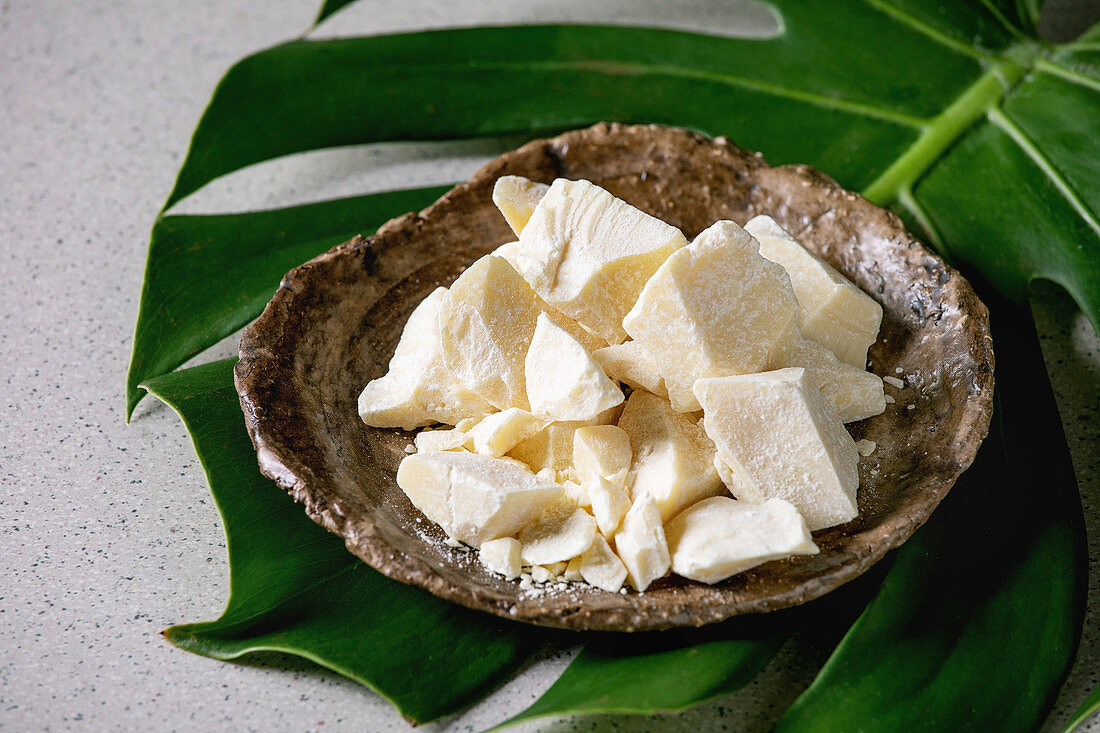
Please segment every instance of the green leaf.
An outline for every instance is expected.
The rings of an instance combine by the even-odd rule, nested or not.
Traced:
[[[368,234],[392,216],[427,206],[450,187],[436,187],[384,193],[244,214],[160,216],[153,230],[127,382],[127,418],[143,395],[139,383],[170,371],[259,315],[286,271],[358,233]]]
[[[320,23],[339,10],[355,1],[356,0],[325,0],[314,22],[315,25]]]
[[[776,731],[1031,730],[1041,723],[1072,663],[1080,635],[1087,584],[1087,564],[1083,520],[1073,470],[1028,313],[993,298],[998,400],[991,432],[974,463],[926,525],[901,548],[881,590],[842,641],[810,688],[797,700],[777,726]]]
[[[867,0],[867,4],[894,15],[899,22],[924,27],[963,48],[967,54],[977,50],[987,53],[1005,50],[1018,36],[1018,31],[1009,19],[1014,13],[1005,11],[1012,0],[968,0],[949,2],[929,2],[925,0]]]
[[[382,576],[346,551],[342,541],[308,519],[301,506],[259,473],[232,381],[233,360],[224,360],[158,377],[147,384],[148,390],[176,410],[190,433],[226,529],[230,569],[230,600],[218,621],[170,627],[164,634],[173,644],[196,653],[220,659],[233,659],[253,651],[274,650],[299,655],[360,682],[391,701],[405,716],[421,723],[459,711],[489,692],[549,637],[548,632],[466,609]]]
[[[703,632],[693,629],[630,635],[604,634],[592,638],[554,684],[534,705],[497,727],[502,728],[533,719],[557,716],[617,713],[647,714],[678,711],[736,690],[750,682],[775,654],[789,635],[782,629],[761,629],[759,624],[746,624],[742,618]]]
[[[802,606],[766,614],[743,616],[700,629],[691,628],[635,634],[591,634],[585,647],[551,688],[528,709],[497,727],[502,728],[537,718],[609,714],[649,714],[679,711],[732,692],[749,683],[794,633],[822,644],[835,643],[877,591],[890,561],[886,561],[830,595]]]
[[[1067,722],[1063,729],[1064,733],[1071,733],[1083,723],[1100,708],[1100,686],[1097,686]]]
[[[253,163],[296,152],[342,145],[409,139],[440,139],[543,131],[605,120],[681,123],[713,134],[734,133],[741,144],[761,148],[773,161],[817,164],[851,186],[865,185],[913,139],[919,126],[946,106],[980,73],[984,54],[886,3],[848,0],[826,4],[781,1],[783,34],[767,41],[749,41],[654,29],[584,26],[540,26],[463,29],[326,41],[294,41],[241,60],[222,80],[197,130],[167,207],[217,177]],[[902,47],[921,64],[883,64]],[[854,28],[859,28],[860,43],[849,43]],[[965,18],[984,18],[971,10]]]
[[[1065,69],[1074,74],[1075,78],[1084,77],[1086,85],[1089,81],[1100,82],[1100,22],[1090,28],[1075,40],[1060,47],[1052,54],[1051,59],[1056,67]],[[1045,69],[1057,73],[1059,68]]]
[[[1039,170],[1063,187],[1063,194],[1077,199],[1073,204],[1081,217],[1091,217],[1093,230],[1098,230],[1095,219],[1100,207],[1100,183],[1095,160],[1086,157],[1096,149],[1096,141],[1100,134],[1100,118],[1092,114],[1100,104],[1100,82],[1093,87],[1081,80],[1050,74],[1052,64],[1046,64],[1039,72],[1019,85],[1003,105],[1004,114],[1019,128],[1020,143],[1036,165],[1042,160],[1047,168]],[[1035,146],[1034,154],[1027,150],[1025,140]]]

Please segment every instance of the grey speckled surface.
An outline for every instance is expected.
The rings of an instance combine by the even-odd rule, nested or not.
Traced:
[[[305,30],[318,3],[296,0],[261,3],[196,1],[0,2],[0,289],[0,380],[0,546],[7,569],[0,587],[0,727],[10,729],[387,730],[407,727],[386,703],[358,685],[289,657],[267,654],[238,665],[215,662],[173,649],[157,633],[172,622],[213,618],[221,611],[227,589],[224,537],[186,435],[169,409],[147,399],[131,426],[123,424],[121,394],[149,227],[173,180],[191,131],[218,78],[236,59]],[[514,141],[419,146],[395,145],[301,156],[234,174],[185,203],[188,210],[233,210],[391,187],[458,180]],[[615,19],[628,7],[638,20],[698,28],[767,32],[769,18],[752,5],[695,0],[642,10],[625,0],[590,8],[588,2],[534,3],[385,0],[355,6],[322,28],[322,34],[347,34],[494,21]],[[1089,518],[1091,566],[1096,576],[1100,510],[1100,419],[1100,346],[1089,325],[1062,296],[1047,292],[1036,302],[1043,338]],[[535,723],[529,729],[585,731],[608,725],[627,731],[763,730],[811,677],[827,651],[804,640],[788,646],[760,678],[742,691],[674,718],[623,718]],[[543,692],[572,655],[568,651],[540,659],[489,699],[458,718],[428,729],[478,730],[517,712]],[[1095,591],[1078,661],[1050,723],[1062,721],[1099,680],[1100,626]],[[232,354],[231,340],[202,358]]]

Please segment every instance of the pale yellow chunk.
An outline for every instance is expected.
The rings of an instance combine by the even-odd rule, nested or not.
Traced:
[[[649,278],[669,255],[688,243],[678,229],[633,207],[590,182],[558,179],[551,185],[520,234],[519,269],[538,294],[554,307],[573,318],[609,343],[620,343],[627,338],[621,322]]]
[[[879,304],[829,265],[806,249],[791,235],[768,216],[760,215],[749,221],[744,228],[760,242],[760,254],[782,266],[788,274],[799,304],[798,324],[802,334],[831,350],[842,361],[862,369],[866,366],[868,348],[877,338],[883,311]]]
[[[563,580],[570,582],[579,582],[583,580],[583,577],[580,572],[580,568],[582,560],[580,556],[578,556],[570,560],[565,570],[562,575]]]
[[[670,567],[670,558],[659,511],[651,496],[643,495],[636,499],[624,518],[619,532],[615,538],[616,552],[626,567],[630,584],[638,591],[644,591],[655,580],[667,574]]]
[[[619,557],[613,552],[604,537],[597,535],[589,549],[580,557],[579,572],[584,581],[593,586],[609,592],[618,592],[626,579],[628,574],[626,567]]]
[[[551,321],[571,334],[589,349],[603,345],[569,319],[549,308],[507,261],[500,257],[487,255],[474,263],[454,282],[442,300],[439,312],[439,330],[444,362],[462,384],[501,410],[513,407],[529,410],[524,373],[524,364],[539,315],[546,312]]]
[[[511,580],[519,577],[522,567],[520,551],[521,546],[518,540],[510,537],[504,537],[482,543],[479,549],[479,559],[486,568]]]
[[[486,541],[513,535],[540,515],[545,508],[563,501],[562,487],[538,478],[519,462],[504,458],[493,458],[463,451],[445,451],[411,455],[402,460],[397,473],[397,482],[413,504],[431,520],[441,526],[450,537],[477,547]]]
[[[466,433],[467,433],[481,421],[482,417],[470,417],[462,420],[455,424],[454,429]]]
[[[414,441],[417,452],[421,453],[437,451],[446,451],[463,449],[469,439],[468,435],[462,431],[457,429],[447,430],[422,430],[416,436]]]
[[[566,561],[562,561],[544,565],[544,566],[550,574],[551,578],[557,578],[562,576],[568,565]]]
[[[596,350],[591,355],[601,365],[607,375],[611,378],[624,383],[635,389],[642,389],[659,396],[667,398],[668,393],[658,365],[648,356],[638,342],[633,340]]]
[[[760,503],[772,498],[785,499],[796,506],[812,531],[849,521],[857,516],[858,455],[854,441],[804,369],[790,368],[763,373],[699,380],[694,388],[705,411],[704,427],[717,448],[719,459],[729,467],[729,489],[739,500]]]
[[[600,531],[605,537],[613,537],[631,503],[626,486],[626,481],[632,461],[630,437],[622,428],[611,425],[581,427],[574,432],[573,462],[575,471],[585,489],[586,496]]]
[[[573,454],[574,434],[577,429],[589,425],[611,424],[617,422],[623,406],[619,405],[602,413],[594,419],[586,421],[554,422],[528,439],[523,441],[510,451],[507,455],[527,464],[533,472],[552,471],[559,482],[567,480],[577,481],[577,477],[573,467]]]
[[[618,424],[629,436],[633,457],[627,485],[633,500],[647,494],[655,501],[662,519],[667,521],[682,509],[704,498],[726,492],[714,466],[715,446],[702,428],[687,415],[673,411],[667,401],[643,391],[635,391],[628,400]]]
[[[559,562],[546,565],[536,565],[532,566],[530,571],[532,582],[539,584],[547,583],[554,580],[561,576],[568,564],[564,562]]]
[[[504,455],[516,445],[540,430],[545,424],[527,411],[516,408],[510,408],[487,416],[469,431],[468,438],[473,451],[485,455],[498,457]]]
[[[553,576],[549,568],[541,565],[536,565],[531,568],[531,577],[533,582],[538,583],[544,583],[550,580]]]
[[[794,555],[815,554],[819,552],[803,519],[793,504],[780,499],[771,499],[759,505],[724,497],[712,497],[687,508],[665,526],[672,572],[699,582],[712,584],[766,562]]]
[[[518,271],[518,262],[517,258],[520,245],[518,241],[504,243],[495,249],[489,254],[503,258]]]
[[[517,236],[521,234],[537,205],[550,187],[545,184],[536,182],[520,176],[509,175],[498,178],[494,186],[492,197],[493,201]]]
[[[846,423],[864,419],[884,412],[886,404],[882,379],[870,372],[840,360],[828,349],[815,341],[795,336],[777,356],[772,368],[797,367],[805,368],[812,382],[817,385],[826,399],[837,412],[842,422]]]
[[[592,543],[596,535],[596,523],[590,514],[566,501],[544,509],[537,519],[520,530],[517,538],[521,544],[521,555],[525,564],[538,565],[568,561],[584,552]]]
[[[538,315],[537,323],[525,361],[526,389],[532,412],[539,418],[546,421],[581,421],[591,419],[624,401],[622,390],[610,380],[578,340],[553,323],[546,313]]]
[[[567,499],[578,506],[587,509],[591,509],[591,502],[588,496],[588,492],[582,484],[567,479],[561,482]],[[544,469],[540,474],[544,475],[548,478],[552,477],[556,482],[558,474],[552,469]]]
[[[488,402],[465,387],[446,365],[442,352],[438,316],[446,292],[446,288],[437,288],[416,307],[406,323],[386,375],[367,384],[358,399],[358,412],[365,423],[375,427],[399,427],[407,430],[436,423],[454,424],[465,417],[480,417],[493,409]]]
[[[671,255],[653,276],[622,323],[630,335],[660,368],[674,410],[691,413],[700,407],[691,389],[696,379],[762,371],[768,367],[796,319],[798,305],[786,274],[781,267],[759,255],[756,240],[732,221],[719,221],[700,234],[689,246]]]
[[[537,565],[530,568],[531,580],[535,583],[539,584],[547,582],[552,577],[550,572],[545,566]]]

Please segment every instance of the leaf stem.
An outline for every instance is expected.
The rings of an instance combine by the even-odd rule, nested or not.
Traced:
[[[909,189],[954,142],[1003,98],[1007,92],[1025,73],[1026,68],[1011,58],[1005,57],[996,62],[939,115],[930,122],[909,149],[863,191],[863,195],[873,202],[882,205],[898,199],[902,190]]]

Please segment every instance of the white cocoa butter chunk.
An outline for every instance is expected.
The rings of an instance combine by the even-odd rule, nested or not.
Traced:
[[[637,341],[627,341],[621,344],[612,345],[592,352],[592,356],[601,366],[610,378],[624,383],[635,389],[642,389],[658,396],[667,398],[668,393],[658,365],[646,353]]]
[[[719,221],[701,233],[690,245],[675,252],[656,271],[623,321],[624,328],[659,367],[673,407],[677,412],[693,412],[701,408],[691,389],[696,379],[764,371],[791,332],[798,312],[798,304],[784,269],[760,255],[756,241],[733,221]]]
[[[626,579],[628,574],[626,567],[621,560],[612,550],[603,536],[597,535],[591,547],[581,556],[578,571],[584,581],[593,586],[609,592],[618,592]]]
[[[485,567],[509,580],[513,580],[519,577],[522,566],[519,541],[511,537],[504,537],[482,543],[479,549],[479,559]]]
[[[549,186],[520,176],[511,175],[499,177],[495,183],[492,198],[494,203],[516,235],[520,235],[538,204],[548,190]]]
[[[591,501],[588,496],[588,492],[583,485],[574,481],[567,479],[561,482],[564,490],[565,496],[572,503],[582,508],[591,509]],[[553,480],[557,480],[556,472],[551,469],[545,469],[539,472],[540,476],[545,473],[549,476],[553,476]]]
[[[537,296],[519,273],[503,258],[487,254],[468,267],[446,292],[439,307],[439,332],[444,362],[461,383],[500,410],[514,407],[529,410],[524,373],[525,358],[540,314],[546,313],[551,321],[571,334],[588,348],[600,348],[603,344],[562,314],[555,312]]]
[[[573,462],[575,471],[582,485],[600,532],[607,537],[613,536],[631,503],[626,486],[626,480],[632,461],[632,453],[629,433],[613,425],[579,427],[574,433]]]
[[[592,543],[596,535],[596,524],[591,515],[567,501],[562,501],[545,509],[534,521],[522,528],[517,537],[521,544],[521,555],[525,564],[543,565],[569,560],[585,551]]]
[[[397,427],[408,430],[435,423],[453,424],[467,417],[480,417],[493,409],[488,402],[467,388],[446,365],[442,352],[438,315],[447,290],[438,287],[415,308],[406,323],[386,375],[367,384],[358,399],[358,412],[365,423],[375,427]]]
[[[504,243],[488,254],[499,257],[504,259],[518,271],[517,258],[520,245],[518,241]]]
[[[759,505],[726,497],[713,497],[702,501],[686,509],[664,526],[671,560],[672,572],[699,582],[712,584],[766,562],[794,555],[817,554],[818,550],[803,519],[793,504],[780,499],[770,499]]]
[[[683,234],[676,228],[631,206],[589,181],[558,179],[551,185],[519,235],[521,245],[518,259],[521,273],[544,300],[610,343],[620,343],[627,338],[621,322],[651,275],[671,253],[687,244]]]
[[[819,343],[796,334],[776,356],[772,368],[800,367],[805,368],[810,379],[821,391],[826,400],[832,405],[844,423],[861,420],[884,412],[886,404],[882,379],[870,372],[838,359],[834,353]]]
[[[623,401],[623,391],[611,381],[578,340],[553,323],[546,314],[538,315],[537,322],[525,360],[526,389],[532,412],[541,419],[549,421],[580,421],[592,419]]]
[[[454,429],[466,433],[473,429],[480,421],[482,417],[470,417],[462,420],[455,424]]]
[[[485,455],[497,457],[503,456],[517,444],[540,430],[545,424],[530,413],[519,408],[509,408],[502,411],[488,415],[469,431],[468,436],[473,452]]]
[[[551,578],[556,579],[562,575],[567,567],[568,563],[564,561],[543,565],[549,573]]]
[[[548,582],[552,577],[550,570],[546,567],[541,565],[534,565],[531,570],[532,581],[537,584],[542,584]]]
[[[562,486],[539,479],[519,462],[505,458],[495,458],[462,451],[444,451],[414,454],[403,459],[397,473],[397,482],[413,504],[431,520],[441,526],[448,535],[473,546],[479,546],[486,541],[513,535],[540,515],[546,507],[563,502]]]
[[[694,390],[705,410],[704,427],[717,448],[717,458],[729,468],[723,476],[735,498],[759,504],[774,497],[793,503],[812,531],[849,521],[857,516],[858,453],[854,442],[834,410],[802,368],[789,368],[762,373],[697,380]]]
[[[627,580],[637,591],[644,591],[655,580],[667,574],[670,567],[670,559],[660,513],[651,496],[643,495],[636,499],[624,518],[620,530],[614,539],[616,552],[628,571]]]
[[[645,494],[655,501],[662,519],[667,521],[682,509],[702,499],[725,492],[725,488],[714,466],[715,446],[703,429],[686,414],[675,412],[668,401],[643,391],[634,391],[627,401],[618,424],[629,436],[632,459],[626,485],[634,501]]]
[[[579,428],[588,425],[614,424],[623,410],[621,404],[602,413],[592,420],[582,421],[554,422],[515,446],[507,455],[528,465],[533,472],[553,471],[557,481],[562,482],[566,480],[576,481],[577,477],[572,464],[573,456],[574,433]]]
[[[583,581],[583,577],[580,572],[580,568],[582,560],[582,555],[571,559],[562,575],[562,579],[571,583]]]
[[[861,369],[865,368],[868,349],[877,339],[883,312],[881,306],[832,267],[803,247],[801,243],[770,217],[763,215],[752,218],[744,228],[759,241],[761,255],[781,265],[789,276],[799,304],[799,328],[804,336],[825,346],[844,362]]]
[[[416,451],[420,453],[458,450],[463,449],[469,439],[468,435],[459,429],[447,429],[445,430],[423,430],[418,433],[414,440]]]

